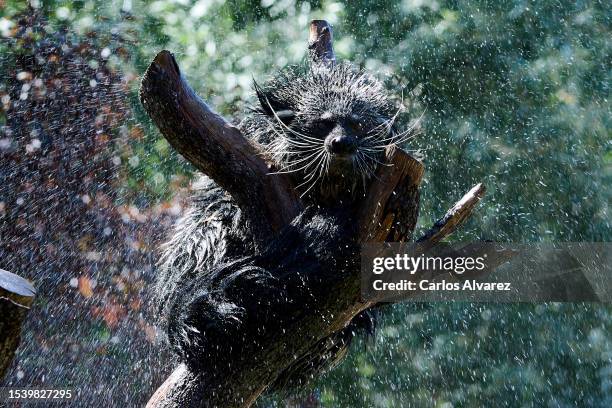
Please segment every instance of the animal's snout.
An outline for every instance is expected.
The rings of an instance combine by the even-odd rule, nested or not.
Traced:
[[[326,145],[329,152],[333,154],[342,156],[345,155],[349,155],[355,153],[357,146],[356,140],[353,136],[347,135],[330,135],[326,141]]]

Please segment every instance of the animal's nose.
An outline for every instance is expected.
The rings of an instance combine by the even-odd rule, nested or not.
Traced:
[[[356,141],[354,137],[346,135],[340,135],[332,137],[328,144],[330,152],[334,154],[341,155],[346,155],[354,153],[356,150]]]

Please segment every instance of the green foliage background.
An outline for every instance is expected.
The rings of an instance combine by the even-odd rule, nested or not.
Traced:
[[[414,115],[424,111],[422,135],[410,147],[424,150],[427,168],[420,226],[425,228],[474,183],[484,181],[490,190],[480,210],[455,239],[489,239],[512,242],[551,241],[610,241],[609,205],[612,155],[610,144],[611,5],[594,1],[484,1],[360,0],[348,2],[280,0],[171,0],[51,1],[39,0],[31,3],[48,17],[48,31],[66,29],[69,36],[95,35],[101,45],[119,35],[129,46],[113,52],[110,57],[127,78],[140,75],[159,49],[172,49],[192,85],[221,113],[237,119],[251,97],[251,78],[262,79],[276,69],[304,59],[307,23],[314,18],[325,18],[334,25],[337,56],[373,71],[400,95],[411,98]],[[610,307],[593,304],[498,305],[490,304],[406,304],[394,306],[385,319],[373,344],[357,343],[346,361],[315,385],[324,406],[478,406],[495,404],[505,406],[612,406],[612,348]],[[173,153],[143,112],[137,100],[137,81],[132,81],[130,93],[134,115],[127,127],[144,129],[144,137],[132,142],[129,157],[125,157],[126,187],[123,200],[146,203],[167,199],[174,192],[175,182],[193,170]],[[9,36],[14,16],[28,7],[23,1],[0,0],[0,36]],[[17,50],[0,45],[0,60],[6,65]],[[280,401],[266,399],[261,405],[279,405]],[[127,52],[129,64],[115,54]]]

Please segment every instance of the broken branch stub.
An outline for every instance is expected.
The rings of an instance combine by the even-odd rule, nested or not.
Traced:
[[[310,25],[308,45],[309,55],[311,62],[316,64],[333,65],[336,60],[333,48],[333,31],[331,26],[326,20],[312,20]]]
[[[440,219],[421,237],[416,242],[434,245],[454,232],[466,219],[470,217],[477,204],[485,194],[486,190],[485,186],[481,182],[473,187],[458,201],[448,210],[444,216]]]

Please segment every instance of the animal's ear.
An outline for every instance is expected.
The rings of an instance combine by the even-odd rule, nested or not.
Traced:
[[[295,112],[288,107],[283,105],[280,101],[265,92],[256,81],[253,81],[255,91],[259,101],[261,108],[264,113],[272,118],[277,118],[285,124],[289,124],[295,117]]]

